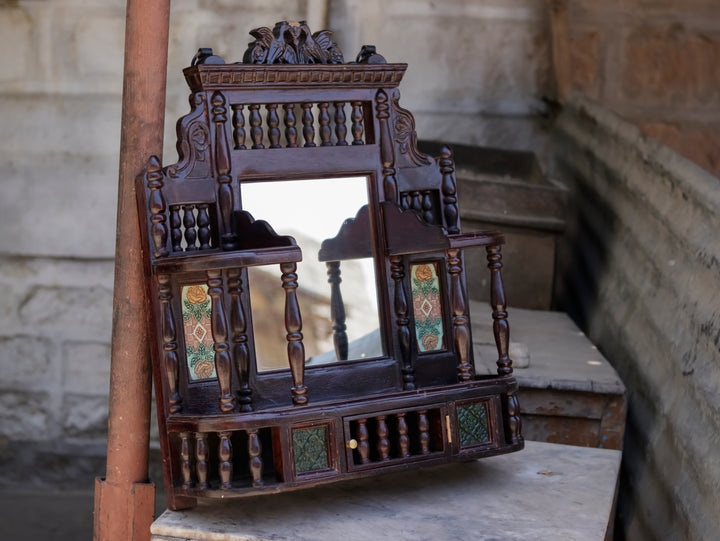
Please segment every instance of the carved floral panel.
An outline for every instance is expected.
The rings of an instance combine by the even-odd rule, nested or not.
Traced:
[[[216,377],[214,362],[214,344],[211,329],[211,318],[212,298],[207,294],[208,288],[205,284],[182,286],[182,307],[183,323],[186,351],[186,359],[191,381],[201,380]]]
[[[413,310],[415,318],[415,330],[419,352],[426,352],[444,349],[444,339],[442,305],[439,280],[436,263],[424,263],[411,266],[411,288],[413,303]]]

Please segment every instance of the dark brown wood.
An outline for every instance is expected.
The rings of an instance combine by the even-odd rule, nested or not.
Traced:
[[[296,293],[297,285],[296,263],[282,263],[280,266],[282,274],[282,286],[286,293],[285,306],[285,326],[287,333],[286,337],[288,342],[287,347],[289,363],[293,381],[292,394],[293,402],[297,405],[303,405],[308,402],[307,389],[304,384],[304,364],[305,360],[304,347],[302,341],[302,322]]]
[[[509,324],[507,320],[506,303],[501,274],[502,264],[500,246],[488,246],[486,249],[488,262],[488,266],[491,271],[491,279],[490,283],[491,287],[490,302],[492,308],[493,326],[493,332],[498,352],[497,369],[499,375],[508,375],[513,373],[512,362],[508,355],[509,335]]]
[[[214,360],[220,392],[219,401],[221,412],[231,412],[235,409],[236,401],[231,391],[232,385],[232,371],[229,350],[228,336],[226,315],[223,286],[222,271],[218,270],[207,270],[207,278],[208,294],[212,299],[211,321],[214,346]]]
[[[499,246],[504,236],[492,231],[461,233],[458,224],[458,202],[452,153],[447,147],[434,160],[417,149],[413,115],[400,107],[397,86],[407,66],[389,63],[368,47],[355,64],[296,64],[302,58],[330,58],[337,54],[328,34],[310,34],[305,26],[286,23],[255,31],[243,64],[230,64],[203,49],[184,72],[191,90],[190,112],[177,123],[179,162],[163,169],[155,158],[137,181],[154,322],[153,356],[160,393],[158,402],[167,486],[176,509],[198,498],[223,498],[282,491],[410,468],[489,456],[522,449],[517,386],[501,353],[503,371],[496,376],[475,378],[462,250],[487,247],[498,341],[506,352],[506,317],[500,272]],[[249,183],[365,176],[368,201],[322,242],[317,258],[327,263],[329,307],[335,354],[329,364],[306,363],[301,306],[304,276],[297,277],[297,263],[316,254],[303,252],[293,237],[276,234],[272,223],[256,220],[244,206],[243,193]],[[353,359],[343,296],[342,261],[373,258],[378,306],[380,354]],[[174,330],[191,306],[183,303],[182,287],[207,284],[216,375],[202,380],[192,379],[184,349],[194,338]],[[254,319],[247,280],[247,267],[268,266],[280,278],[275,287],[285,301],[282,317]],[[288,368],[266,371],[258,366],[261,327],[273,327],[286,337]],[[463,446],[459,441],[463,427],[457,411],[480,402],[487,410],[488,441]],[[423,325],[431,312],[441,318],[445,339],[440,349],[425,352],[413,346],[424,337]],[[436,266],[437,279],[428,290],[408,269],[429,262]],[[309,219],[302,197],[293,202],[297,224]],[[304,455],[303,437],[324,449],[317,457]],[[272,457],[272,464],[263,465],[263,456]],[[347,111],[352,139],[348,142]],[[280,188],[272,197],[285,197]]]

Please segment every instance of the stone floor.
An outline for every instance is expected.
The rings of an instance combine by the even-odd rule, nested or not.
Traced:
[[[94,493],[92,487],[85,490],[74,489],[67,492],[31,490],[14,490],[0,487],[0,538],[4,541],[79,541],[92,539],[93,526]],[[156,516],[160,515],[165,508],[163,494],[159,494],[156,503]]]

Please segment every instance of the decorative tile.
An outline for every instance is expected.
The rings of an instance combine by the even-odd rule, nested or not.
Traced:
[[[425,263],[411,266],[411,289],[413,301],[413,310],[415,318],[415,330],[419,352],[434,351],[444,349],[444,338],[442,304],[440,293],[440,281],[438,276],[436,263]]]
[[[293,429],[292,434],[295,469],[297,474],[326,469],[329,468],[327,437],[327,426],[320,426],[297,429]]]
[[[207,284],[197,284],[182,287],[182,307],[183,325],[186,349],[186,359],[191,381],[207,379],[216,377],[214,358],[213,340],[211,329],[211,319],[212,299],[208,294]]]
[[[459,430],[459,437],[461,447],[469,446],[489,442],[490,440],[487,421],[487,408],[484,402],[457,406],[457,415]]]

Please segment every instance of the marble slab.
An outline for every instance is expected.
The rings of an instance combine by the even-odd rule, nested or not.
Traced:
[[[554,539],[589,541],[604,539],[613,500],[621,456],[620,451],[527,441],[524,451],[465,463],[447,465],[288,493],[205,503],[194,509],[174,512],[168,510],[154,522],[151,529],[153,541],[267,541],[409,540],[416,541],[477,540],[481,541]]]

